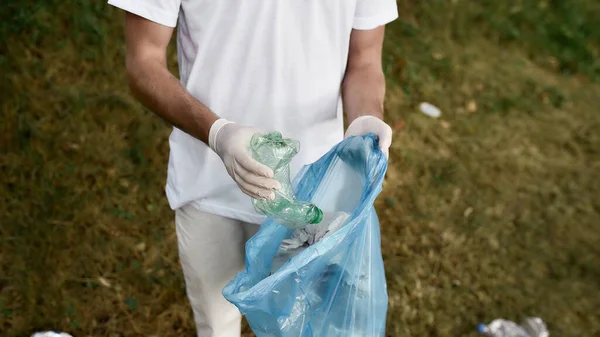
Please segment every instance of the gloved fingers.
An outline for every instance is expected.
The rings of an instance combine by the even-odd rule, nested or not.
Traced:
[[[254,185],[248,182],[241,177],[238,172],[239,166],[234,169],[234,179],[238,185],[242,192],[251,197],[260,200],[274,200],[275,196],[274,192],[271,190],[263,188],[259,186]]]
[[[243,180],[252,185],[268,190],[281,190],[281,184],[277,180],[270,178],[263,177],[256,174],[247,170],[236,162],[235,164],[235,169],[237,173]]]
[[[377,135],[379,147],[385,155],[389,158],[389,147],[391,146],[393,133],[392,128],[386,123],[377,117],[368,115],[364,115],[359,117],[352,122],[346,131],[345,138],[361,135],[369,133],[373,133]]]
[[[267,200],[266,193],[261,190],[256,193],[252,192],[253,191],[249,189],[245,187],[244,188],[244,184],[238,181],[236,181],[238,187],[243,193],[252,198],[259,200]]]
[[[245,153],[242,155],[236,156],[235,161],[242,167],[247,171],[251,172],[259,176],[262,176],[268,178],[272,178],[274,175],[273,171],[267,166],[260,163],[247,154]]]
[[[241,186],[239,183],[237,184],[241,191],[248,196],[254,199],[261,200],[266,200],[266,198],[260,195],[253,193],[250,191]]]
[[[349,138],[349,137],[362,135],[373,131],[373,127],[372,120],[379,120],[379,118],[372,116],[368,115],[364,115],[359,117],[352,121],[346,130],[345,134],[345,138]]]
[[[382,129],[380,134],[378,134],[378,140],[379,146],[380,148],[387,158],[389,158],[389,149],[391,145],[392,141],[392,135],[393,133],[391,127],[390,127],[386,124],[384,128]]]
[[[387,148],[381,148],[382,151],[385,156],[385,157],[389,159],[389,147],[385,147]]]

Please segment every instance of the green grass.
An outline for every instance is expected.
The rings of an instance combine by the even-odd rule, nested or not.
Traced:
[[[600,336],[600,181],[600,3],[592,1],[514,1],[510,4],[491,1],[401,1],[401,19],[388,26],[384,60],[388,80],[387,121],[396,129],[387,181],[377,203],[389,289],[388,336],[473,336],[476,323],[501,317],[518,320],[527,315],[541,316],[548,324],[553,336]],[[163,191],[168,153],[168,127],[132,99],[125,84],[122,14],[100,1],[8,1],[3,7],[0,23],[0,72],[4,76],[0,84],[0,215],[0,336],[23,336],[40,329],[61,329],[78,336],[191,336],[194,330],[177,256],[172,212],[168,208]],[[439,121],[420,114],[416,108],[423,100],[435,104],[444,112]],[[176,57],[171,46],[169,67],[176,72]]]

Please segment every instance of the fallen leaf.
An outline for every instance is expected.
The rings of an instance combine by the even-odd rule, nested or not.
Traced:
[[[397,131],[402,129],[405,125],[405,121],[403,120],[398,121],[394,126],[393,129]]]
[[[136,244],[135,248],[136,250],[141,252],[145,250],[146,249],[146,245],[145,242],[141,242],[137,244]]]
[[[129,181],[125,179],[121,179],[119,182],[119,183],[122,187],[127,188],[130,186],[130,182]]]
[[[103,277],[98,277],[98,282],[103,286],[109,288],[111,288],[112,285],[111,284],[108,280]]]
[[[450,128],[450,123],[446,121],[441,121],[440,124],[443,128],[448,129]]]
[[[560,64],[557,58],[551,56],[551,57],[548,58],[548,63],[551,68],[555,70],[558,70],[560,66]]]
[[[546,92],[542,92],[540,95],[543,103],[545,104],[549,104],[551,102],[550,95]]]
[[[464,211],[463,216],[466,218],[470,216],[474,210],[472,207],[469,207]]]
[[[469,113],[473,113],[477,111],[478,107],[476,101],[472,100],[467,103],[467,107],[466,108]]]
[[[400,69],[402,69],[406,66],[407,62],[405,58],[400,58],[396,59],[396,66]]]
[[[110,168],[106,170],[107,175],[111,178],[112,178],[116,177],[117,173],[117,172],[116,168]]]
[[[75,143],[68,143],[63,146],[64,150],[69,151],[78,151],[80,149],[80,145]]]
[[[490,247],[495,250],[496,250],[500,248],[500,244],[498,240],[496,238],[492,237],[491,236],[488,240],[489,242],[489,247]]]
[[[402,76],[405,68],[406,68],[407,64],[407,60],[403,58],[400,58],[395,60],[396,66],[396,70],[397,76]]]

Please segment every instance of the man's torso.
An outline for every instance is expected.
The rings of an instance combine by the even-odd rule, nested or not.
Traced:
[[[189,92],[219,116],[233,121],[267,130],[276,130],[301,142],[301,151],[293,161],[292,175],[304,165],[313,162],[343,138],[343,123],[340,94],[340,88],[345,69],[356,0],[272,0],[252,1],[230,0],[182,0],[178,25],[178,57],[181,81]],[[225,171],[219,158],[204,144],[175,128],[170,138],[171,152],[167,193],[173,209],[192,201],[203,211],[256,223],[263,219],[254,212],[249,198],[241,193]]]

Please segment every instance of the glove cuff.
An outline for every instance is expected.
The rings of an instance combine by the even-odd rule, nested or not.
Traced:
[[[216,149],[218,136],[220,132],[225,125],[234,123],[223,118],[220,118],[213,123],[209,131],[208,144],[211,149],[215,152],[217,153],[217,147]]]
[[[362,121],[362,120],[374,118],[378,120],[382,120],[380,118],[372,115],[362,115],[353,120],[348,126],[344,135],[345,139],[346,138],[349,136],[348,131],[352,129],[354,124],[355,125],[356,125]]]

